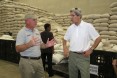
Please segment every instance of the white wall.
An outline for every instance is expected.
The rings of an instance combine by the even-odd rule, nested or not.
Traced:
[[[80,7],[82,10],[83,14],[94,14],[101,13],[99,14],[105,13],[110,11],[110,7],[109,9],[110,4],[116,1],[117,1],[117,0],[13,0],[16,1],[27,4],[29,4],[29,5],[37,7],[41,9],[48,10],[46,11],[58,14],[63,14],[68,13],[71,8],[76,7]]]

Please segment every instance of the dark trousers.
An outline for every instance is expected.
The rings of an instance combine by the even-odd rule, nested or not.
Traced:
[[[42,53],[41,55],[43,64],[44,70],[46,70],[45,66],[47,63],[48,67],[48,70],[47,71],[49,75],[49,76],[53,76],[52,61],[52,55],[54,54],[50,53]]]

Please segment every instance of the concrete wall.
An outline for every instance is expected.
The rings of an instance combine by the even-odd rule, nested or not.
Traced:
[[[110,4],[117,1],[117,0],[12,0],[15,1],[27,4],[32,6],[37,7],[39,8],[47,11],[50,12],[57,14],[64,14],[68,13],[71,8],[76,7],[80,7],[82,9],[82,13],[85,14],[95,14],[99,13],[100,14],[105,13],[110,11],[110,7],[109,9]]]

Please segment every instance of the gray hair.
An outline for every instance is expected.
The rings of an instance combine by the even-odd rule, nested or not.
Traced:
[[[81,9],[79,8],[73,8],[69,11],[72,12],[74,12],[76,15],[81,17],[82,19]]]

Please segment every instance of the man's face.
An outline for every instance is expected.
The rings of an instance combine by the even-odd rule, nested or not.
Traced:
[[[25,20],[26,24],[27,27],[31,29],[35,28],[37,24],[37,20],[35,19],[29,18]]]
[[[78,24],[80,21],[80,16],[77,16],[74,12],[70,12],[70,16],[71,20],[74,24]]]

